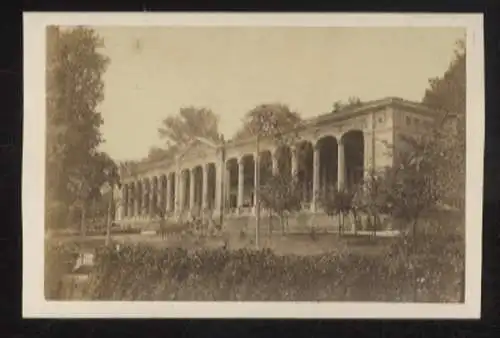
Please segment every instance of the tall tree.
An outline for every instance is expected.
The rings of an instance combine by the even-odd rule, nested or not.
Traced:
[[[105,185],[115,186],[120,184],[119,171],[118,167],[108,154],[101,152],[97,152],[93,154],[92,159],[87,168],[88,174],[86,177],[86,184],[88,188],[88,195],[86,199],[82,201],[81,206],[88,210],[87,214],[88,218],[93,218],[105,216],[108,205],[109,199],[108,197],[104,196],[101,188]]]
[[[177,146],[172,146],[172,145],[165,148],[155,147],[151,147],[148,153],[146,160],[152,162],[156,161],[160,161],[170,159],[174,159],[175,154],[177,150]]]
[[[423,99],[423,103],[442,110],[450,114],[461,116],[465,115],[466,91],[466,51],[463,39],[456,42],[456,48],[454,54],[454,58],[450,64],[449,67],[442,76],[429,79],[429,87],[426,91]]]
[[[302,119],[298,113],[291,110],[287,105],[276,103],[270,103],[266,104],[262,104],[257,106],[246,114],[243,119],[243,126],[235,135],[234,139],[243,139],[252,137],[258,134],[264,136],[273,135],[277,133],[283,133],[299,125],[302,121]]]
[[[300,185],[297,179],[288,175],[272,174],[266,179],[266,184],[262,185],[260,196],[260,204],[278,217],[281,225],[282,234],[286,233],[288,222],[288,218],[290,214],[300,211],[301,207],[300,189]],[[271,235],[271,224],[269,227],[269,235]]]
[[[278,146],[282,145],[286,145],[295,141],[298,133],[290,131],[300,126],[302,120],[299,114],[290,110],[287,105],[276,103],[260,104],[248,112],[243,119],[243,126],[236,134],[234,139],[239,140],[252,137],[255,137],[255,149],[256,153],[260,153],[260,137],[271,137]],[[284,176],[280,176],[272,175],[266,178],[267,183],[263,187],[261,196],[261,170],[256,171],[257,188],[255,191],[255,196],[257,201],[256,212],[256,246],[259,247],[260,217],[260,205],[267,207],[279,215],[283,228],[283,232],[285,229],[285,215],[293,209],[297,204],[294,202],[300,202],[296,197],[296,188],[291,190],[283,184]],[[256,166],[261,169],[260,156],[256,157]],[[291,177],[288,177],[287,183],[291,187]],[[270,168],[264,171],[268,172]]]
[[[434,140],[434,156],[437,166],[435,173],[439,178],[440,185],[443,190],[443,199],[461,203],[465,197],[465,154],[466,102],[466,51],[464,41],[458,40],[454,58],[444,75],[429,80],[430,86],[426,91],[423,100],[424,104],[443,111],[445,115],[444,119],[440,119],[433,136]]]
[[[94,30],[84,27],[79,27],[72,29],[62,29],[58,27],[47,27],[47,34],[46,97],[47,119],[47,155],[46,159],[47,213],[46,225],[51,226],[64,226],[70,209],[90,196],[93,188],[92,180],[95,172],[93,166],[103,158],[98,154],[97,148],[103,140],[99,129],[103,120],[97,109],[98,105],[103,99],[103,75],[110,60],[99,52],[99,48],[103,47],[103,41]]]
[[[332,108],[332,113],[336,113],[342,111],[342,110],[350,107],[354,107],[362,105],[363,103],[360,98],[355,96],[352,96],[348,98],[347,102],[344,102],[340,100],[334,102]]]
[[[221,140],[221,135],[218,129],[218,124],[219,120],[212,110],[206,108],[186,107],[180,109],[179,114],[175,116],[170,116],[163,120],[162,125],[158,130],[161,138],[166,139],[168,147],[173,146],[181,147],[187,144],[195,137],[202,137],[217,142]]]

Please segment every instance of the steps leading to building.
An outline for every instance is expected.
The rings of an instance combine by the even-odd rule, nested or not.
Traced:
[[[335,216],[331,217],[321,212],[316,213],[306,212],[301,212],[287,217],[285,231],[288,233],[309,233],[313,231],[320,233],[339,231],[339,216]],[[150,220],[144,219],[133,221],[129,221],[125,225],[140,229],[142,235],[150,235],[159,234],[162,227],[164,234],[180,232],[188,229],[188,224],[192,224],[189,218],[186,218],[183,223],[178,223],[176,219],[171,218],[163,221],[163,227],[160,220]],[[244,232],[248,234],[255,232],[256,224],[256,219],[254,215],[250,213],[243,214],[232,214],[224,215],[222,219],[222,231],[232,233],[239,233]],[[282,232],[282,226],[280,220],[277,216],[271,216],[266,212],[262,212],[260,219],[260,233],[278,232]],[[343,232],[353,233],[359,231],[371,231],[367,216],[360,216],[356,225],[352,216],[344,217],[343,226]],[[391,222],[387,219],[382,219],[378,230],[391,230]],[[220,226],[220,217],[214,217],[209,227]]]

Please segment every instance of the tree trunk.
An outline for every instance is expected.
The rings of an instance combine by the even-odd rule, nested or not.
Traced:
[[[99,215],[99,214],[96,209],[96,200],[93,198],[91,202],[91,207],[89,211],[91,220],[92,223],[94,228],[95,228],[97,224],[100,224],[100,220],[99,222],[97,222]],[[95,229],[99,231],[102,229]]]
[[[271,211],[272,210],[268,209],[268,236],[271,237],[272,235],[272,216],[273,216]]]
[[[339,212],[337,215],[338,219],[337,223],[338,225],[337,234],[340,238],[341,226],[341,215]]]
[[[417,293],[418,285],[416,269],[416,257],[417,249],[416,251],[417,241],[416,234],[417,219],[415,219],[412,224],[412,230],[411,228],[412,233],[411,240],[411,254],[410,252],[411,258],[412,267],[411,272],[411,276],[412,294],[413,302],[417,302],[418,300],[418,291]]]
[[[82,205],[81,214],[81,236],[84,237],[86,236],[86,211],[85,204]]]
[[[356,237],[357,234],[357,230],[359,219],[358,221],[358,216],[355,210],[352,210],[353,220],[353,222],[354,232],[353,232]]]

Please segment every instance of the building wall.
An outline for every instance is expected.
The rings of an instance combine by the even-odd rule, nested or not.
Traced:
[[[320,139],[327,136],[334,136],[338,143],[346,133],[353,130],[362,131],[364,139],[364,167],[366,173],[369,168],[375,167],[377,169],[394,165],[393,147],[399,147],[398,134],[414,134],[423,132],[432,121],[432,116],[428,109],[413,103],[406,103],[399,99],[391,98],[362,106],[346,113],[327,114],[305,122],[307,126],[298,132],[296,141],[308,141],[315,147]],[[201,142],[195,142],[184,152],[179,155],[176,161],[153,164],[134,174],[123,177],[126,189],[135,188],[138,182],[150,182],[164,176],[170,179],[171,175],[175,173],[175,204],[172,208],[177,215],[181,214],[180,201],[186,191],[183,192],[180,173],[191,170],[198,166],[205,168],[208,163],[214,163],[216,172],[215,193],[215,214],[220,213],[223,209],[228,178],[227,179],[226,162],[232,159],[240,160],[245,155],[255,156],[256,146],[255,140],[246,140],[237,142],[230,141],[223,147],[219,145],[212,145]],[[268,150],[273,154],[277,146],[276,142],[268,138],[262,138],[260,144],[260,152]],[[138,215],[131,217],[126,217],[122,210],[119,214],[122,221],[150,221],[148,214]],[[249,189],[242,193],[237,193],[241,200],[249,195]],[[311,211],[317,212],[316,206],[313,202]],[[122,191],[121,196],[127,195]]]
[[[408,144],[404,139],[406,137],[415,137],[417,138],[431,131],[434,125],[434,117],[426,111],[420,112],[413,110],[406,110],[402,108],[393,109],[394,113],[394,140],[397,151],[402,152],[411,150]]]

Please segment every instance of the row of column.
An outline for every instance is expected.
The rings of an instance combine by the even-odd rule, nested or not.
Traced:
[[[214,210],[219,210],[220,206],[220,191],[220,178],[218,181],[218,173],[220,170],[216,164],[212,163],[209,163],[202,166],[197,166],[190,169],[183,169],[182,171],[178,171],[178,184],[179,188],[178,192],[175,196],[176,204],[175,202],[176,207],[175,212],[181,212],[186,210],[184,209],[192,210],[196,205],[196,184],[197,186],[196,177],[197,179],[196,170],[201,167],[202,178],[201,179],[202,183],[201,198],[200,206],[203,211],[210,207]],[[215,177],[212,183],[212,187],[214,195],[213,202],[210,206],[208,200],[212,198],[209,195],[209,174],[210,166],[213,166]],[[189,200],[186,202],[186,190],[188,183],[189,181]]]
[[[122,198],[125,202],[123,217],[152,216],[162,212],[179,214],[186,211],[193,211],[195,204],[196,170],[201,167],[202,178],[201,201],[200,209],[205,210],[210,206],[212,210],[220,211],[224,199],[228,198],[228,191],[230,184],[229,174],[226,165],[231,158],[222,163],[222,160],[187,169],[178,167],[176,171],[160,178],[145,180],[141,182],[133,182],[124,186]],[[312,211],[317,211],[317,197],[320,190],[320,150],[316,143],[312,148],[313,152],[312,169],[312,197],[310,206]],[[339,189],[344,188],[346,176],[344,143],[340,139],[337,145],[337,184]],[[237,208],[243,207],[245,194],[244,175],[244,155],[238,159]],[[296,174],[299,165],[297,147],[291,147],[291,172]],[[373,155],[368,143],[365,137],[364,148],[364,163],[365,169]],[[209,195],[209,166],[213,166],[215,176],[212,181],[214,191]],[[271,156],[273,173],[278,173],[278,159],[275,151]],[[257,170],[261,169],[256,167],[260,161],[255,161],[257,154],[254,154],[254,190],[257,185]],[[189,200],[186,200],[186,189],[189,181]],[[256,199],[254,193],[252,207],[256,206]],[[222,186],[226,187],[225,194],[222,194]],[[213,203],[209,203],[209,198],[213,199]],[[142,194],[140,199],[138,194]]]
[[[316,211],[317,209],[317,196],[320,189],[320,151],[318,147],[314,145],[313,150],[313,189],[311,205],[311,210]],[[345,185],[345,174],[346,174],[344,145],[342,141],[338,143],[337,160],[337,183],[338,189],[343,189]],[[238,182],[237,205],[238,208],[242,208],[244,204],[245,189],[244,182],[244,155],[238,159]],[[291,147],[291,174],[297,173],[298,169],[298,161],[297,150],[295,147]],[[278,159],[276,155],[272,153],[272,168],[273,174],[277,174],[279,169],[278,166]],[[257,167],[259,161],[255,161],[256,155],[254,153],[254,192],[257,185],[257,177],[256,172],[261,169]],[[253,208],[256,204],[256,198],[254,193],[253,200]]]
[[[196,171],[200,166],[190,169],[185,169],[174,172],[161,176],[161,178],[145,179],[123,185],[121,200],[122,204],[122,212],[124,217],[146,217],[159,216],[163,213],[179,213],[187,210],[192,210],[195,206]],[[209,205],[209,166],[214,165],[215,175],[213,182],[214,195],[211,207],[217,211],[220,207],[220,179],[218,173],[217,166],[211,163],[201,166],[202,177],[201,207],[204,211]],[[186,189],[188,185],[189,180],[189,200],[186,201]]]
[[[174,181],[175,177],[175,173],[171,173],[158,179],[159,178],[141,180],[125,184],[122,189],[122,194],[121,198],[124,217],[152,216],[171,211],[173,208],[173,202],[172,193],[175,189],[175,185]]]

